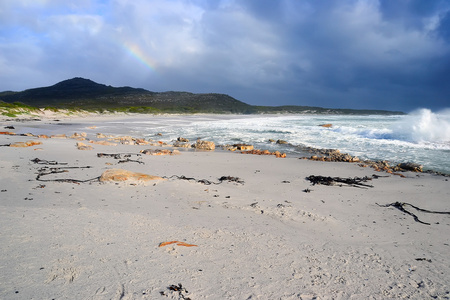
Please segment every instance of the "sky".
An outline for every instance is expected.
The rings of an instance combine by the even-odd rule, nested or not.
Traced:
[[[409,112],[419,108],[427,108],[437,111],[450,107],[450,0],[188,0],[0,0],[0,91],[20,91],[31,88],[49,86],[70,78],[83,77],[105,85],[137,87],[157,92],[170,91],[185,91],[197,93],[224,93],[248,104],[277,106],[282,105],[301,105],[340,108],[398,110]]]

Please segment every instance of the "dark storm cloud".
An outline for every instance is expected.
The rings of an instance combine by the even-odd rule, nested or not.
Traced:
[[[62,0],[4,0],[0,5],[0,90],[16,90],[52,84],[65,79],[80,76],[102,83],[118,86],[128,85],[156,91],[173,90],[225,93],[250,104],[275,105],[291,104],[336,107],[369,108],[411,110],[418,107],[437,109],[448,107],[450,91],[446,80],[450,75],[450,5],[448,1],[388,0],[303,1],[285,0],[162,1],[126,0],[105,1],[85,0],[68,5]]]

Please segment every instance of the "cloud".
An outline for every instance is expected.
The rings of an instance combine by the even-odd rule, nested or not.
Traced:
[[[285,0],[276,1],[230,0],[215,1],[197,0],[184,1],[140,0],[84,0],[68,5],[66,1],[45,1],[5,0],[0,5],[0,90],[16,90],[52,84],[70,77],[81,76],[103,83],[118,86],[128,85],[156,91],[173,90],[226,93],[248,103],[270,105],[293,104],[339,107],[402,109],[407,110],[420,106],[435,108],[447,106],[449,90],[445,80],[450,74],[450,5],[448,1],[388,0],[303,1]]]

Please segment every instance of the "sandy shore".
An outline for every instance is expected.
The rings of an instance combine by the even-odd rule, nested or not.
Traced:
[[[450,186],[447,177],[404,172],[405,178],[375,171],[355,164],[307,161],[294,158],[279,158],[218,151],[196,151],[179,149],[181,154],[161,156],[139,155],[141,150],[162,148],[148,145],[125,145],[109,146],[85,143],[92,146],[92,150],[77,150],[75,139],[42,138],[0,134],[0,299],[338,299],[450,299],[450,215],[423,212],[410,206],[403,207],[418,217],[419,223],[410,215],[393,206],[387,207],[379,206],[403,201],[425,210],[450,212]],[[101,182],[96,179],[105,171],[115,168],[159,176],[167,179],[145,182]],[[382,176],[365,182],[369,187],[312,185],[306,178],[311,175],[339,177],[371,177],[375,173]],[[1,131],[14,131],[30,124],[3,122]],[[42,144],[20,148],[4,146],[12,143],[34,141]],[[122,154],[121,159],[98,157],[97,153]],[[223,176],[239,177],[239,181],[218,181]],[[6,125],[15,125],[15,130],[3,129]],[[184,180],[181,175],[193,180]]]

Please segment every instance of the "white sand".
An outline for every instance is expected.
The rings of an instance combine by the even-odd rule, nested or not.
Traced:
[[[407,179],[391,175],[369,181],[374,187],[365,189],[345,186],[312,185],[304,178],[310,175],[353,177],[371,176],[376,171],[353,164],[313,162],[292,158],[278,159],[272,156],[243,155],[238,153],[181,151],[181,155],[167,156],[134,155],[129,158],[146,163],[129,162],[121,164],[114,158],[98,158],[97,153],[136,153],[150,146],[109,146],[93,145],[94,150],[78,151],[74,139],[39,139],[31,137],[0,135],[0,146],[18,141],[39,140],[42,145],[25,148],[0,147],[0,299],[311,299],[450,299],[450,215],[424,213],[411,208],[407,208],[430,226],[419,223],[410,216],[392,207],[379,207],[376,203],[406,202],[427,210],[450,211],[450,187],[448,178],[426,174],[405,173]],[[245,183],[227,182],[209,185],[173,178],[168,180],[135,185],[93,182],[88,183],[44,182],[36,180],[38,169],[46,166],[30,162],[35,158],[68,164],[53,167],[92,167],[68,169],[65,173],[42,176],[43,180],[68,178],[82,180],[99,177],[105,169],[118,168],[160,176],[180,175],[217,182],[221,176],[237,176]],[[175,240],[198,246],[186,247],[173,244],[158,248],[160,243]],[[182,283],[183,290],[173,291],[167,287]],[[28,125],[20,122],[16,127]]]

